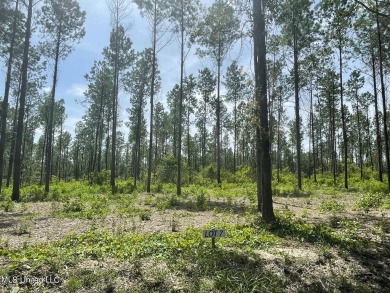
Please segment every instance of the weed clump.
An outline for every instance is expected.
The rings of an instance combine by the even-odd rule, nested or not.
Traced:
[[[366,213],[368,213],[371,209],[375,209],[380,207],[383,203],[383,195],[379,193],[365,193],[367,194],[362,194],[360,198],[356,201],[355,205],[355,209],[358,210],[362,210]]]
[[[321,203],[320,210],[323,211],[336,212],[340,212],[345,211],[345,205],[338,202],[332,199],[333,200],[326,200]]]
[[[1,198],[0,199],[0,209],[1,209],[5,212],[12,212],[15,208],[15,204],[11,199],[10,197],[5,196]]]

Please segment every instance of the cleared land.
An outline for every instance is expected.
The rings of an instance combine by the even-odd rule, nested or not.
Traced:
[[[388,196],[375,193],[347,192],[325,187],[316,189],[314,193],[294,192],[280,192],[273,198],[277,217],[274,223],[266,224],[261,221],[256,210],[255,185],[250,183],[240,184],[224,184],[222,188],[193,186],[185,187],[181,198],[174,195],[174,186],[167,185],[150,195],[138,192],[109,195],[107,188],[79,183],[61,183],[54,186],[49,197],[44,198],[39,187],[25,188],[23,195],[24,202],[14,205],[4,198],[1,202],[0,223],[0,274],[0,292],[390,292],[390,202]],[[226,230],[227,237],[217,239],[217,248],[212,250],[210,239],[202,239],[202,229],[221,228]],[[31,279],[23,284],[20,280],[27,276]],[[12,277],[19,277],[19,282],[12,283]]]

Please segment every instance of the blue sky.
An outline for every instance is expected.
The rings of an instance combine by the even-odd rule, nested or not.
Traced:
[[[102,58],[101,53],[104,47],[108,45],[109,41],[109,35],[111,30],[110,23],[110,17],[107,6],[106,0],[79,0],[80,7],[86,11],[86,21],[85,23],[86,35],[79,43],[75,45],[75,50],[64,60],[59,64],[59,73],[56,97],[56,101],[62,98],[65,100],[67,119],[65,123],[65,127],[73,136],[76,123],[80,121],[86,109],[78,102],[84,98],[83,93],[87,87],[84,75],[90,71],[94,61]],[[161,90],[157,95],[157,101],[165,101],[165,95],[179,80],[180,61],[179,48],[177,43],[174,38],[170,45],[164,48],[158,55],[159,68],[161,73]],[[135,5],[130,18],[132,26],[128,33],[132,41],[136,51],[141,51],[145,48],[150,46],[151,42],[151,36],[148,23],[140,15]],[[194,55],[194,49],[187,57],[185,71],[186,75],[193,73],[197,76],[198,70],[207,66],[213,68],[212,63],[207,58],[203,60]],[[122,93],[120,96],[120,119],[127,122],[126,108],[130,107],[128,94]],[[247,44],[246,49],[240,59],[242,64],[249,65],[250,59],[250,45]],[[231,60],[238,58],[240,45],[238,42],[236,47],[225,62],[225,67],[230,64]],[[3,93],[5,73],[4,68],[0,75],[0,91]],[[48,71],[48,78],[47,89],[51,88],[51,79],[52,73],[50,69]],[[210,6],[211,0],[204,0],[203,3]],[[38,35],[34,35],[33,42],[37,39]],[[127,132],[123,126],[122,131]],[[42,132],[38,131],[37,136]]]

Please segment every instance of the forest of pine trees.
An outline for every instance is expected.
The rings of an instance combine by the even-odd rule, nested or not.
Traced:
[[[52,182],[78,180],[99,180],[110,184],[114,193],[116,180],[128,180],[150,192],[150,185],[159,182],[176,184],[179,195],[182,185],[210,180],[220,185],[225,181],[234,181],[238,172],[249,169],[258,183],[259,207],[270,204],[271,177],[278,181],[282,171],[296,174],[298,188],[302,189],[302,178],[316,179],[317,174],[329,173],[335,179],[342,175],[344,188],[349,188],[350,172],[359,172],[361,179],[390,180],[389,142],[388,101],[390,78],[390,1],[327,0],[315,1],[306,0],[244,1],[215,0],[206,2],[189,0],[107,0],[111,18],[111,33],[100,58],[85,75],[87,86],[82,103],[87,110],[74,127],[74,134],[65,129],[67,102],[56,95],[58,71],[85,34],[84,25],[87,15],[75,0],[1,0],[0,5],[0,40],[1,82],[5,91],[1,94],[0,187],[13,186],[12,199],[19,201],[19,187],[32,184],[44,185],[47,193]],[[168,91],[162,101],[155,100],[163,82],[159,65],[167,42],[177,44],[180,55],[178,83]],[[136,22],[130,30],[128,25],[132,7],[148,20],[151,37],[150,47],[138,52],[133,48],[132,31],[138,29]],[[236,60],[228,58],[230,50],[241,41],[252,45],[252,56]],[[185,70],[189,52],[195,52],[193,58],[210,61],[210,66],[188,75]],[[118,94],[125,96],[129,103],[126,118],[118,115],[122,107]],[[124,126],[129,132],[121,132]]]

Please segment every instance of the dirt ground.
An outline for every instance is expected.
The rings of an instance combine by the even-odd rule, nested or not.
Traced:
[[[370,280],[373,284],[371,288],[381,293],[384,288],[390,288],[390,278],[388,273],[390,269],[389,249],[390,237],[390,210],[373,210],[368,213],[352,210],[354,199],[344,195],[336,200],[346,206],[345,211],[321,211],[320,206],[327,197],[297,198],[274,197],[274,207],[277,212],[291,214],[307,223],[333,226],[338,219],[359,224],[355,232],[379,244],[384,249],[373,254],[363,255],[345,254],[336,248],[291,240],[266,251],[260,250],[254,251],[266,264],[267,269],[271,270],[282,279],[287,276],[297,282],[291,282],[286,292],[297,292],[299,283],[302,290],[302,282],[306,292],[349,292],[344,290],[334,291],[329,281],[339,278],[348,278],[352,280]],[[184,209],[168,209],[161,211],[154,206],[139,204],[139,208],[147,208],[150,212],[149,220],[144,220],[137,216],[123,217],[111,212],[105,217],[94,219],[83,219],[60,217],[53,217],[53,213],[58,207],[49,202],[18,204],[13,212],[0,212],[0,248],[7,249],[16,249],[42,242],[47,242],[59,240],[70,234],[80,234],[94,227],[123,232],[136,231],[142,233],[175,232],[184,230],[188,226],[200,228],[217,219],[233,224],[243,223],[249,219],[245,213],[249,207],[249,202],[246,198],[236,199],[232,205],[236,209],[208,209],[204,211],[196,211]],[[129,269],[124,269],[123,264],[119,264],[112,260],[102,262],[91,261],[80,263],[82,267],[97,267],[115,270],[123,270],[123,274],[129,273]],[[222,199],[216,199],[209,204],[226,207]],[[377,232],[378,227],[382,227],[383,232],[379,237]]]

